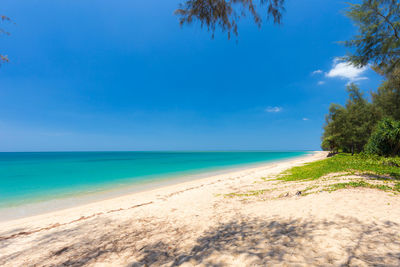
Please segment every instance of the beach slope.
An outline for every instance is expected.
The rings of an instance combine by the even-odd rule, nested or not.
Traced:
[[[276,180],[277,175],[288,168],[327,157],[325,152],[319,152],[304,157],[169,186],[32,217],[0,223],[0,266],[151,266],[248,266],[252,265],[307,266],[340,266],[400,265],[400,208],[400,198],[382,191],[370,189],[353,189],[330,192],[318,192],[308,195],[303,194],[305,184]]]

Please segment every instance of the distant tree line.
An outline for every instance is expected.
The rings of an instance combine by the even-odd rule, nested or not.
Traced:
[[[347,87],[349,97],[345,105],[331,104],[324,128],[321,145],[323,149],[335,152],[340,151],[354,153],[364,152],[386,156],[393,156],[400,155],[400,3],[395,0],[365,0],[360,4],[351,5],[347,14],[359,28],[359,34],[345,44],[354,50],[353,54],[348,55],[345,59],[357,67],[362,67],[370,64],[375,71],[384,76],[385,80],[376,91],[371,93],[371,102],[366,98],[354,83]]]

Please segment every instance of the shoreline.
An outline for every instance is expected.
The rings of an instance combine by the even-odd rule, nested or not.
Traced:
[[[235,179],[254,175],[259,176],[264,170],[268,173],[273,172],[274,167],[278,167],[276,174],[287,168],[326,157],[326,153],[321,151],[314,151],[312,153],[298,157],[284,160],[279,162],[271,162],[258,167],[246,168],[241,170],[202,178],[173,184],[163,186],[151,189],[118,196],[78,205],[48,212],[43,212],[30,216],[23,216],[26,214],[20,214],[17,218],[0,221],[0,229],[20,228],[21,227],[31,229],[43,228],[42,224],[51,225],[57,224],[58,225],[68,224],[84,218],[91,218],[95,215],[100,214],[105,214],[109,211],[113,212],[115,211],[129,209],[149,203],[153,204],[160,200],[164,200],[163,195],[170,196],[194,189],[202,187],[208,184],[220,183],[233,176]],[[6,212],[16,212],[12,208]],[[0,237],[4,236],[0,231]],[[7,214],[3,213],[4,219]],[[28,207],[32,209],[33,205]]]
[[[105,188],[94,192],[90,192],[71,194],[55,197],[51,199],[35,200],[33,202],[0,207],[0,223],[15,220],[21,219],[64,210],[108,200],[126,196],[133,194],[144,193],[150,191],[193,181],[217,177],[217,176],[233,174],[243,171],[261,168],[267,168],[274,164],[289,162],[298,159],[306,158],[321,152],[319,151],[310,151],[305,154],[288,158],[254,163],[240,164],[214,170],[208,170],[197,172],[189,172],[185,174],[167,176],[158,178],[148,182],[141,182],[128,185],[118,186]]]
[[[296,181],[289,182],[276,179],[278,175],[289,168],[326,158],[327,152],[318,152],[304,157],[190,181],[123,196],[40,215],[0,223],[0,265],[5,267],[24,266],[188,266],[280,266],[363,266],[376,265],[399,266],[400,260],[396,252],[400,250],[400,209],[392,209],[400,205],[400,197],[381,190],[362,188],[345,189],[332,192],[318,190],[311,194],[298,194],[316,186],[336,183],[345,177]]]

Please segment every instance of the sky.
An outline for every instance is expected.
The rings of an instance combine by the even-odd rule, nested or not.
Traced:
[[[239,37],[228,40],[226,33],[217,31],[214,38],[197,24],[180,27],[177,17],[173,13],[181,1],[127,0],[2,0],[0,13],[9,16],[16,24],[3,24],[10,36],[0,35],[0,52],[8,55],[10,62],[0,67],[0,151],[179,150],[319,150],[321,134],[330,103],[344,104],[347,97],[346,84],[356,82],[366,94],[379,86],[382,78],[368,68],[356,69],[337,59],[349,51],[338,42],[350,39],[358,31],[343,14],[348,4],[344,1],[330,0],[287,1],[282,25],[276,26],[265,18],[260,29],[247,18],[239,23]]]

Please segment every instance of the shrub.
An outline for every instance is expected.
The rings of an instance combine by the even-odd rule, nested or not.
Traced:
[[[379,122],[375,130],[372,134],[365,148],[366,153],[375,154],[382,156],[393,156],[400,155],[400,121],[396,121],[389,118],[385,118]]]

